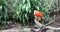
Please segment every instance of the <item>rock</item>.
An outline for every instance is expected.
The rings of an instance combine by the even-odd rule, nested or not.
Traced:
[[[54,30],[54,32],[60,32],[60,30]]]
[[[48,30],[45,32],[54,32],[54,30]]]
[[[25,28],[24,27],[23,32],[31,32],[31,29],[29,28]]]
[[[22,30],[18,29],[7,29],[9,30],[4,30],[0,31],[1,32],[22,32]]]
[[[0,32],[31,32],[31,29],[29,28],[17,29],[19,28],[12,28],[12,29],[0,30]]]

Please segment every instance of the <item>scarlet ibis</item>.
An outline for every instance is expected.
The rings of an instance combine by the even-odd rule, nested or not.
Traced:
[[[35,10],[34,11],[34,16],[41,17],[43,16],[42,12]]]

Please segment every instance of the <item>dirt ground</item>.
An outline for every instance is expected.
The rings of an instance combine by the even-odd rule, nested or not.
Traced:
[[[51,25],[50,23],[50,26],[59,27],[60,27],[60,12],[58,12],[53,15],[56,15],[55,20]]]

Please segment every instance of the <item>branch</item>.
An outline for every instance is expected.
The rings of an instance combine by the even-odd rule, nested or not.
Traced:
[[[56,15],[53,16],[54,19],[48,23],[44,25],[46,26],[54,22],[55,20]]]
[[[35,24],[39,26],[40,27],[44,27],[52,30],[60,30],[60,27],[56,28],[57,27],[47,26],[48,25],[54,22],[55,20],[55,16],[57,15],[54,15],[54,20],[44,25],[43,25],[38,21],[34,20]],[[46,26],[47,27],[45,27],[45,26]]]

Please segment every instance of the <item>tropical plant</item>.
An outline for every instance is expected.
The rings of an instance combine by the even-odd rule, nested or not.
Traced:
[[[44,21],[45,22],[50,20],[50,13],[56,11],[54,12],[58,11],[58,10],[54,8],[58,8],[57,5],[58,5],[55,1],[54,4],[55,2],[54,6],[52,3],[51,5],[52,1],[50,0],[9,0],[12,1],[10,2],[15,1],[13,4],[13,6],[15,10],[16,11],[12,12],[13,10],[8,8],[10,8],[8,1],[7,3],[8,0],[0,0],[0,18],[0,23],[4,23],[5,22],[6,24],[7,19],[11,17],[14,19],[19,19],[21,24],[24,25],[28,25],[29,23],[34,24],[31,22],[33,22],[35,17],[34,16],[33,14],[34,10],[37,10],[42,12],[43,14],[43,18],[42,16],[41,21],[44,25]],[[2,20],[4,20],[4,22],[1,21]],[[52,11],[52,9],[53,9],[53,10]],[[36,16],[36,18],[37,18],[37,17]],[[2,25],[1,24],[1,26],[2,26]]]
[[[35,15],[32,15],[34,10],[38,10],[42,12],[44,15],[42,18],[44,21],[49,19],[45,19],[48,17],[49,17],[49,9],[48,5],[50,4],[50,0],[45,1],[43,0],[16,0],[16,1],[13,6],[14,6],[16,10],[16,14],[14,14],[13,18],[17,18],[18,20],[18,17],[21,21],[21,24],[22,22],[25,26],[27,22],[28,23],[29,23],[29,19],[30,17],[33,21],[34,18],[32,17]],[[31,13],[32,13],[32,14],[31,15]]]
[[[6,27],[4,27],[6,23],[6,20],[8,15],[6,5],[4,5],[4,2],[6,4],[6,1],[2,0],[0,0],[0,29],[4,29]],[[5,20],[5,21],[4,22],[4,20]],[[2,21],[3,21],[3,22],[2,23]]]

